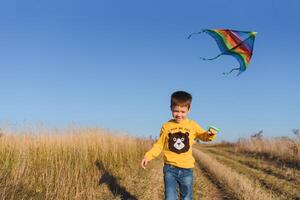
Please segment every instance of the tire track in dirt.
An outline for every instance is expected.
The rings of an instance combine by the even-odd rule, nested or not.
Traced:
[[[221,184],[212,176],[211,176],[207,170],[200,165],[198,161],[197,160],[195,164],[194,175],[194,199],[201,200],[208,200],[206,199],[213,200],[232,200],[235,198],[231,196],[233,195],[228,195],[225,191]]]

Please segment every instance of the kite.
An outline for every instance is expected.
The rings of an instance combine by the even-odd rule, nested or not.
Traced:
[[[236,70],[240,72],[236,75],[239,75],[246,70],[250,61],[252,55],[255,37],[257,33],[258,32],[240,31],[224,29],[204,29],[202,31],[190,34],[188,37],[189,40],[193,34],[200,34],[204,32],[208,34],[215,39],[219,48],[221,52],[221,53],[216,56],[212,58],[202,58],[201,56],[201,59],[206,60],[213,60],[221,56],[222,55],[230,55],[235,57],[238,61],[240,65],[239,67],[235,68],[233,68],[230,72],[226,73],[222,73],[224,74],[228,74]]]

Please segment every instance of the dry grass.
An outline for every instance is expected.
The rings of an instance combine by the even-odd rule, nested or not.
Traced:
[[[241,139],[234,145],[235,151],[245,153],[250,153],[265,157],[265,158],[269,158],[289,163],[294,165],[300,167],[300,140],[299,138],[291,139],[287,137],[283,137],[281,138],[257,138]]]
[[[12,133],[7,132],[0,137],[0,199],[104,199],[113,198],[118,199],[120,195],[136,195],[128,192],[126,187],[135,187],[135,185],[118,186],[124,179],[118,177],[126,177],[130,171],[139,172],[139,162],[145,151],[151,147],[151,141],[137,139],[126,135],[113,134],[96,128],[70,128],[64,131],[56,130],[40,131],[45,133],[41,133],[38,131],[29,131],[21,133],[16,132]],[[105,185],[105,179],[99,180],[104,173],[112,180],[116,180],[113,183],[108,181]],[[109,190],[119,190],[114,192]],[[104,186],[100,186],[101,182]]]

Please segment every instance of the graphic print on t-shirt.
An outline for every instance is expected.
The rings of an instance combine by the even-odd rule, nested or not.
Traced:
[[[171,133],[168,134],[169,138],[168,137],[168,142],[169,150],[173,152],[178,154],[183,153],[188,151],[190,147],[189,142],[189,133],[187,132],[184,133],[180,131],[179,132]]]

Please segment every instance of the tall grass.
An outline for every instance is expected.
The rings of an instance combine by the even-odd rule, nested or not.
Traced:
[[[255,137],[251,137],[253,138],[244,139],[240,139],[234,146],[235,150],[239,152],[248,153],[252,153],[260,155],[263,155],[272,158],[290,162],[294,162],[296,164],[300,166],[300,139],[298,138],[292,139],[287,137],[275,138],[265,138],[261,137],[257,138]]]
[[[39,131],[18,133],[16,132],[3,134],[0,138],[0,199],[103,199],[102,192],[99,186],[99,171],[97,164],[101,163],[101,166],[110,173],[126,174],[131,169],[136,168],[145,151],[150,148],[151,142],[131,137],[127,135],[115,134],[96,128],[71,128],[65,131],[55,130],[45,134],[38,134]]]

